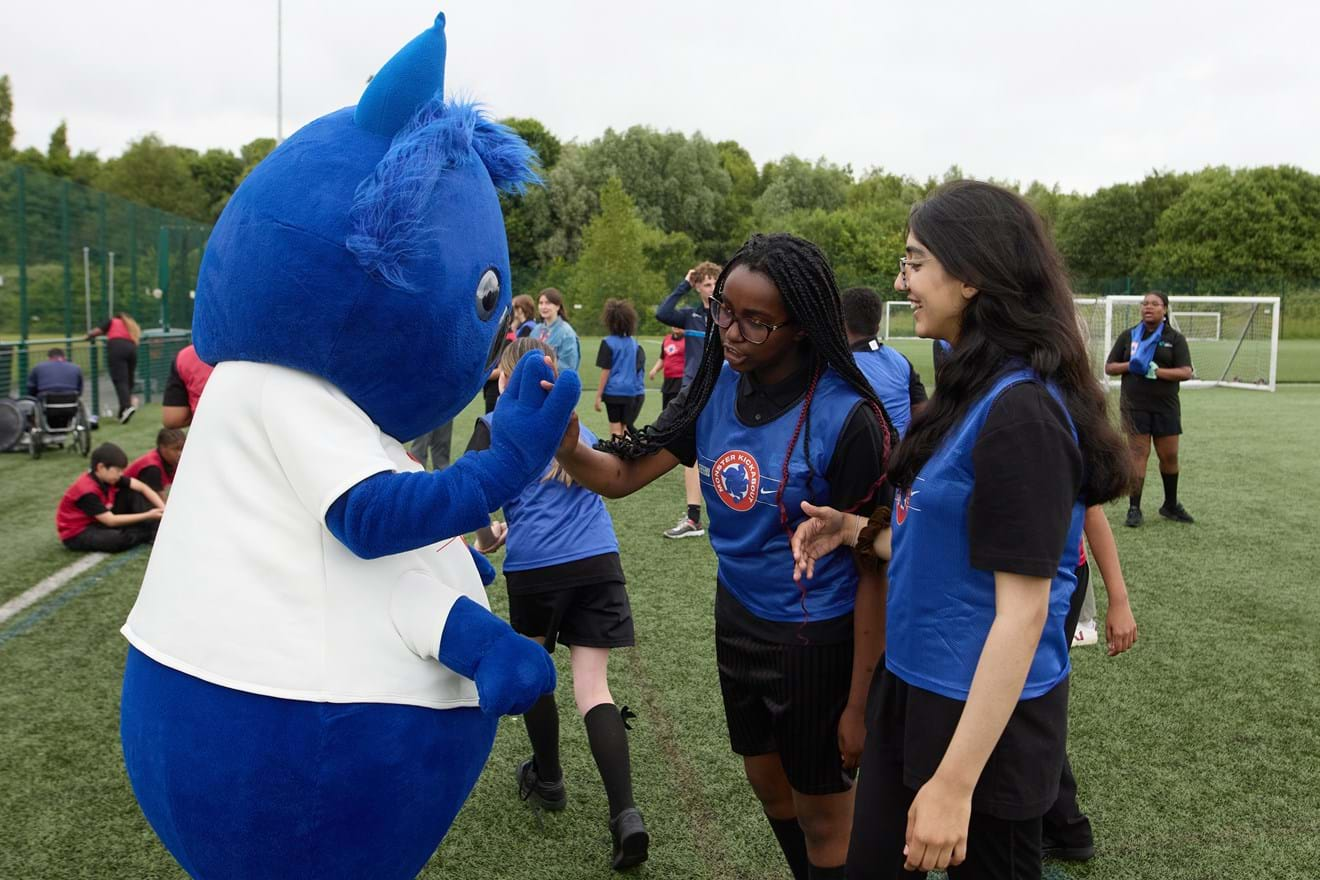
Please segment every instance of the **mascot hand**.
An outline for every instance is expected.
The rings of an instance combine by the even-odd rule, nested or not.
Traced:
[[[489,586],[495,581],[497,573],[492,563],[488,560],[475,548],[468,544],[469,551],[479,575],[483,586]]]
[[[440,663],[475,681],[482,711],[491,715],[518,714],[527,712],[540,696],[555,690],[556,674],[552,659],[541,645],[514,632],[508,624],[470,599],[463,597],[455,603],[447,619],[437,655]]]
[[[491,501],[500,506],[517,495],[526,485],[542,475],[550,463],[580,396],[580,379],[573,371],[561,373],[557,379],[541,352],[529,352],[516,366],[492,416],[491,446],[488,451],[498,464],[490,474],[492,487],[488,492]],[[548,392],[543,383],[554,383]]]

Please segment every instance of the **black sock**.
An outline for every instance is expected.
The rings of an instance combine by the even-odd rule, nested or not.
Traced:
[[[808,880],[808,860],[804,834],[796,817],[785,819],[777,819],[767,815],[767,819],[778,841],[795,880]]]
[[[1169,509],[1175,509],[1178,503],[1177,498],[1178,473],[1169,474],[1161,473],[1161,477],[1163,482],[1165,497],[1164,506]]]
[[[1141,505],[1142,491],[1139,490],[1130,495],[1130,508],[1135,509],[1140,509]]]
[[[845,865],[823,868],[810,863],[808,871],[808,876],[809,880],[844,880],[845,876]]]
[[[559,720],[554,693],[549,693],[542,696],[523,716],[533,751],[537,774],[540,779],[550,782],[559,781],[562,777],[559,754]]]
[[[695,505],[689,504],[687,510],[688,519],[694,523],[699,525],[701,521],[701,508],[700,504]]]
[[[607,795],[611,819],[627,808],[635,806],[632,788],[630,760],[626,730],[619,709],[612,703],[601,703],[589,710],[584,717],[591,752],[599,770]]]

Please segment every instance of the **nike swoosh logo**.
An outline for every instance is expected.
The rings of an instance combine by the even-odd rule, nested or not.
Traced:
[[[775,489],[761,489],[759,493],[763,495],[768,494],[774,494],[779,490]]]

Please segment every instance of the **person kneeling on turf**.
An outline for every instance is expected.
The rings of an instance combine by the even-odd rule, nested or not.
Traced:
[[[68,549],[79,551],[120,552],[154,540],[165,504],[156,491],[143,482],[123,473],[128,464],[127,455],[116,444],[104,443],[91,453],[89,471],[81,475],[64,494],[57,509],[56,522],[59,537]]]
[[[186,432],[176,428],[162,428],[157,434],[155,447],[130,463],[123,473],[127,476],[137,479],[151,487],[161,498],[166,498],[173,482],[186,439]]]

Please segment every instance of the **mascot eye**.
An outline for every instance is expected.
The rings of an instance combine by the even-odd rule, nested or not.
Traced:
[[[492,269],[488,269],[480,279],[476,292],[476,309],[478,318],[483,321],[489,320],[494,313],[500,298],[500,286],[498,274]]]

